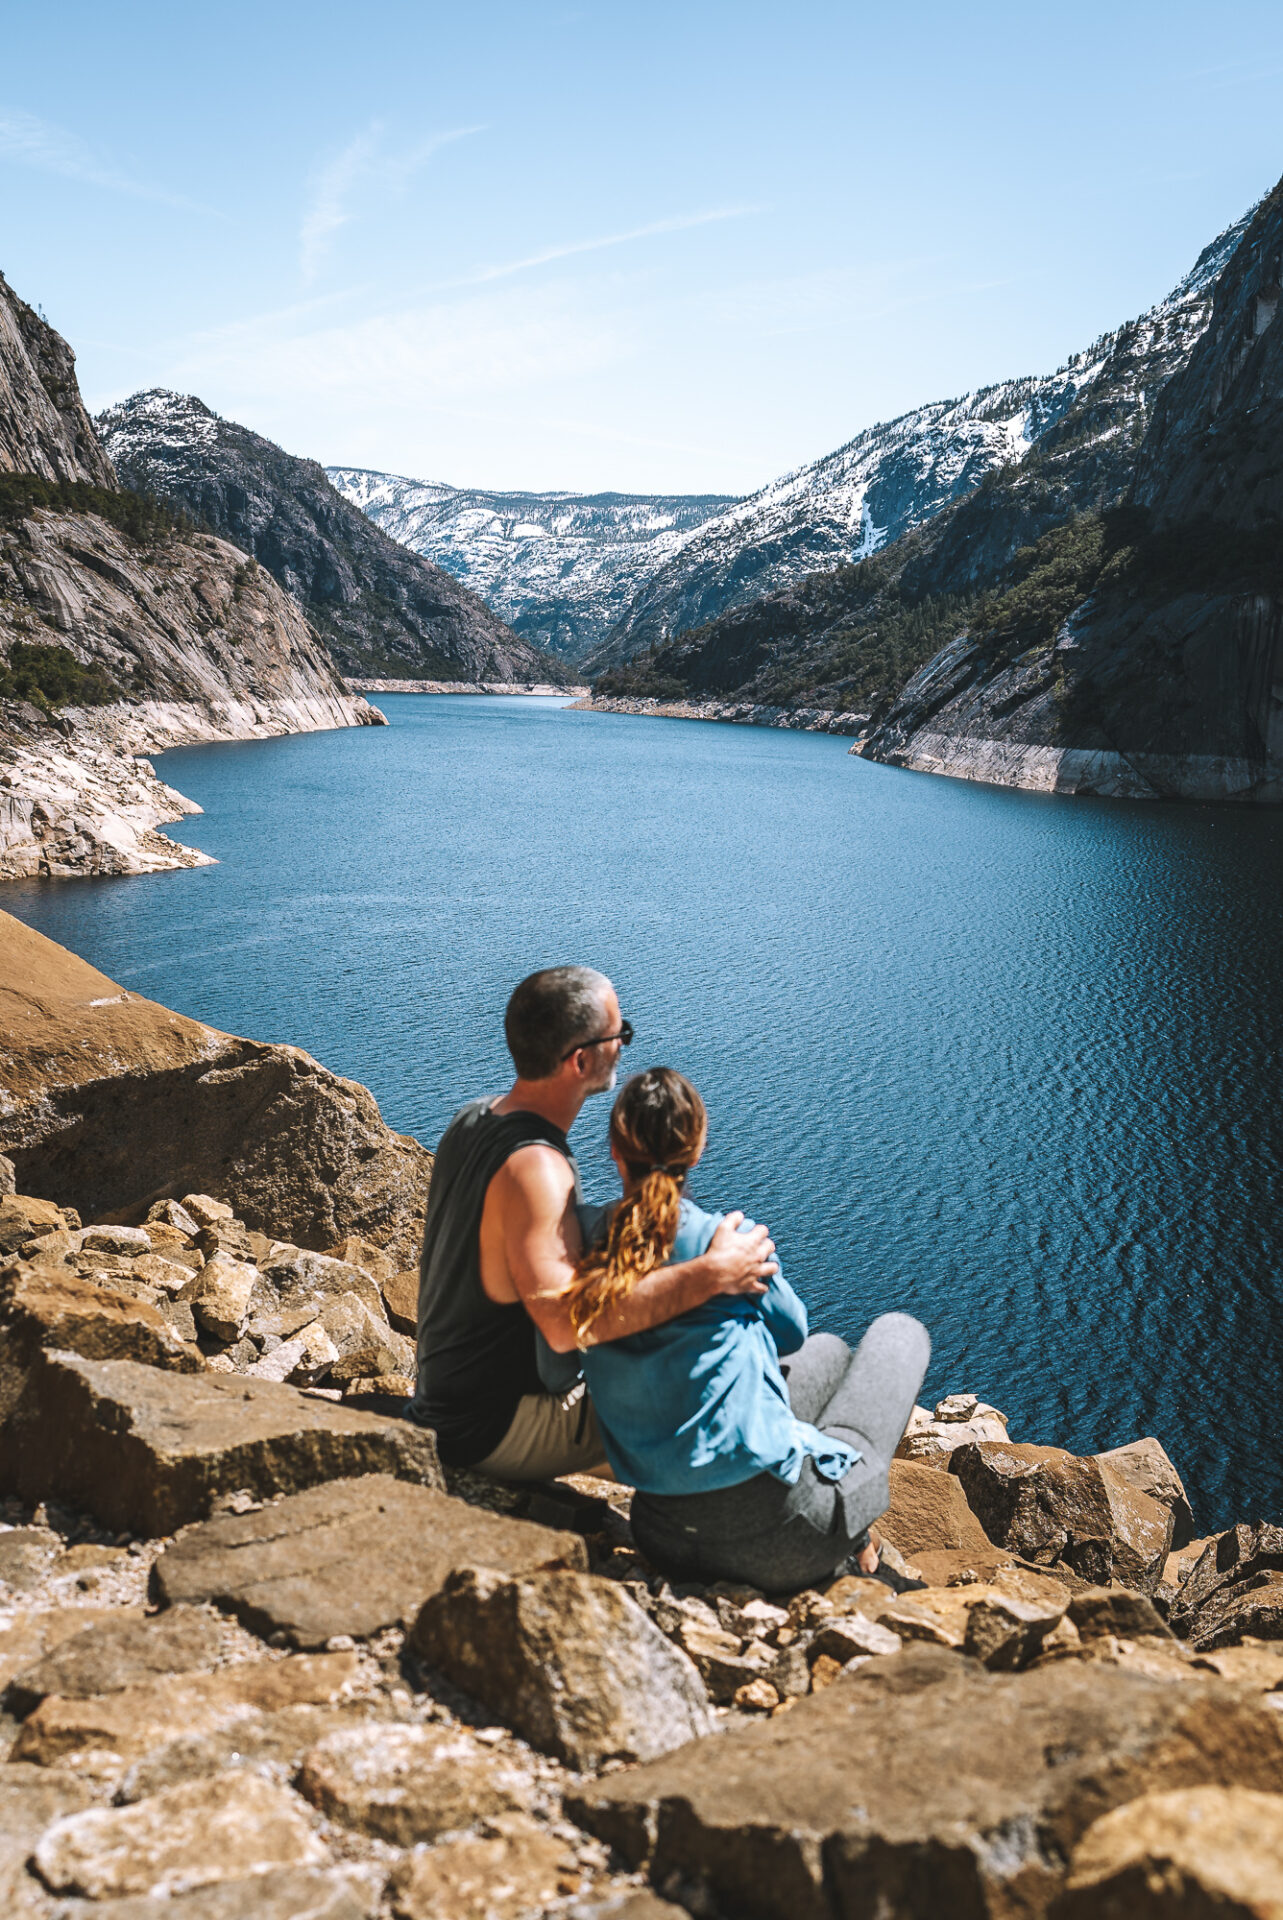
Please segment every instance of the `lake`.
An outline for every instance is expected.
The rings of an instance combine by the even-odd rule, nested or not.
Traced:
[[[221,864],[149,878],[8,885],[3,905],[132,989],[228,1030],[299,1045],[373,1089],[390,1124],[434,1144],[456,1104],[506,1085],[501,1013],[511,986],[533,968],[574,959],[607,971],[638,1034],[626,1066],[670,1063],[692,1076],[710,1106],[712,1136],[695,1195],[767,1219],[813,1318],[854,1340],[874,1313],[900,1306],[925,1320],[935,1345],[925,1398],[969,1388],[1009,1413],[1012,1436],[1088,1451],[1155,1433],[1185,1476],[1200,1531],[1283,1508],[1283,1464],[1274,1434],[1283,1349],[1280,1043],[1283,1038],[1283,815],[1212,806],[1141,806],[994,790],[861,762],[841,737],[571,712],[558,700],[383,695],[392,726],[169,751],[156,762],[163,777],[207,810],[171,830]],[[607,1101],[591,1101],[574,1134],[589,1195],[614,1191],[605,1145]]]

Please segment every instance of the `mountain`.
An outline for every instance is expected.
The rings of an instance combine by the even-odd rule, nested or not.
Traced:
[[[1282,182],[1261,205],[1217,279],[1209,326],[1158,399],[1120,510],[1067,522],[1018,557],[1009,589],[982,609],[908,685],[861,750],[895,764],[1021,785],[1134,796],[1283,801],[1283,324],[1283,186]]]
[[[529,681],[567,677],[448,573],[406,550],[339,494],[319,464],[290,455],[256,432],[218,417],[197,398],[152,388],[106,410],[96,424],[122,481],[139,491],[173,503],[253,557],[298,603],[346,675],[462,681]]]
[[[782,478],[703,525],[641,588],[603,646],[585,662],[585,672],[598,673],[715,619],[721,614],[790,588],[810,574],[868,558],[975,490],[984,479],[1022,462],[1052,437],[1058,445],[1085,432],[1102,447],[1136,438],[1153,397],[1187,355],[1206,323],[1209,287],[1242,223],[1211,246],[1171,295],[1139,319],[1105,336],[1050,375],[1006,381],[952,401],[936,402],[867,429],[841,449]]]
[[[1277,191],[1206,249],[1190,275],[1158,306],[1105,339],[1073,403],[1014,466],[990,473],[975,490],[863,562],[821,573],[726,614],[601,676],[597,691],[617,698],[713,696],[743,704],[845,712],[865,730],[854,751],[903,765],[1059,790],[1272,796],[1271,698],[1244,675],[1269,676],[1273,641],[1252,625],[1269,619],[1272,462],[1277,462],[1268,355],[1258,353],[1271,323]]]
[[[326,472],[340,492],[395,539],[464,581],[531,643],[575,661],[600,646],[646,579],[682,548],[694,531],[733,503],[727,495],[650,496],[610,493],[593,495],[468,490],[350,467],[330,466]]]
[[[162,783],[142,755],[178,743],[380,723],[379,712],[344,689],[328,653],[288,595],[241,551],[192,525],[182,514],[121,487],[80,399],[71,349],[0,277],[0,787],[0,876],[128,873],[202,864],[206,858],[167,839],[156,828],[199,809]]]

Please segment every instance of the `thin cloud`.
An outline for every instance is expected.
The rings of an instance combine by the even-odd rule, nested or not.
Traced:
[[[166,205],[194,209],[197,203],[136,179],[103,162],[77,134],[20,109],[0,109],[0,156],[51,174],[110,191]]]
[[[459,284],[482,284],[511,276],[565,258],[611,248],[652,236],[691,229],[719,222],[750,216],[765,211],[759,206],[744,206],[715,210],[656,221],[612,235],[554,246],[512,262],[484,269]]]
[[[399,154],[383,151],[383,125],[377,121],[354,138],[316,174],[311,199],[300,226],[300,269],[305,283],[311,283],[319,274],[334,235],[354,219],[353,201],[361,185],[373,183],[390,192],[402,191],[412,177],[439,148],[485,129],[478,125],[446,131]]]

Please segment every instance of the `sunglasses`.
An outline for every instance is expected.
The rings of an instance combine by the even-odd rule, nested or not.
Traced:
[[[563,1062],[579,1051],[617,1041],[623,1047],[630,1046],[634,1037],[634,1029],[630,1021],[622,1019],[618,1033],[597,1037],[585,1042],[577,1043],[560,1056]]]

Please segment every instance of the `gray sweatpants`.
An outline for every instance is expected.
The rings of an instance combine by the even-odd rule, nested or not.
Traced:
[[[927,1330],[912,1317],[894,1312],[875,1319],[854,1354],[836,1335],[816,1334],[781,1365],[796,1416],[847,1442],[864,1456],[839,1483],[824,1480],[808,1457],[796,1485],[788,1486],[768,1473],[724,1490],[676,1496],[636,1493],[632,1506],[632,1528],[639,1548],[658,1568],[676,1579],[739,1580],[770,1592],[791,1592],[833,1575],[889,1503],[888,1468],[916,1399],[931,1352]]]

